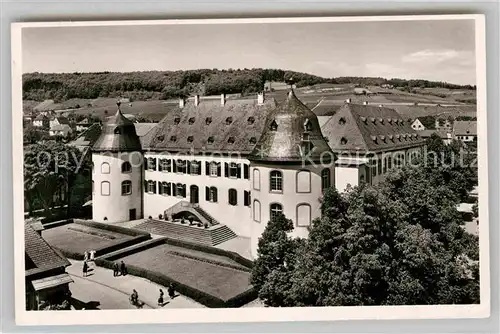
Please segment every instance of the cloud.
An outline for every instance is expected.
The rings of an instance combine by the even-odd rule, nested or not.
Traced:
[[[403,56],[401,60],[404,63],[426,63],[430,64],[434,63],[451,62],[463,66],[469,66],[474,65],[474,53],[470,51],[461,51],[450,49],[444,49],[438,50],[427,49],[415,52]]]

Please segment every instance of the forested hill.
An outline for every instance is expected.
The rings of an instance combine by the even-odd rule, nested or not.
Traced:
[[[80,73],[28,73],[23,75],[23,99],[41,101],[48,99],[58,102],[73,98],[79,98],[92,99],[100,97],[131,97],[138,100],[149,99],[165,99],[196,94],[210,95],[224,93],[240,93],[244,95],[263,90],[265,81],[283,82],[292,79],[298,88],[321,83],[373,85],[390,84],[400,87],[418,87],[427,88],[432,87],[472,89],[472,86],[462,86],[441,82],[433,82],[425,80],[413,80],[355,77],[324,78],[310,74],[277,69],[230,69],[226,70],[210,69],[200,69],[198,70],[170,71],[118,72]]]

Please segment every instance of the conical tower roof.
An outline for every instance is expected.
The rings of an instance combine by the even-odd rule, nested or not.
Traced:
[[[98,152],[110,151],[111,152],[134,151],[141,151],[142,149],[140,140],[135,129],[134,123],[125,117],[121,112],[120,107],[120,103],[118,102],[118,109],[115,115],[109,118],[108,120],[104,125],[100,136],[92,148],[93,151]]]
[[[258,142],[249,157],[249,160],[261,162],[291,162],[295,163],[312,161],[315,162],[323,162],[327,163],[332,160],[334,155],[321,132],[318,120],[315,114],[297,98],[293,90],[290,90],[285,101],[268,114],[264,130]]]

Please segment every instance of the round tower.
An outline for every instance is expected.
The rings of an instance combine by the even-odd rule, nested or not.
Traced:
[[[143,212],[143,193],[142,189],[143,171],[143,161],[141,144],[133,123],[122,114],[120,109],[120,105],[118,101],[118,110],[103,126],[102,133],[92,148],[92,192],[93,220],[97,222],[122,222],[142,218]]]
[[[324,189],[334,185],[334,167],[335,157],[329,146],[323,137],[316,115],[296,97],[294,91],[290,90],[285,101],[268,114],[263,132],[254,149],[249,156],[251,173],[252,217],[251,241],[252,255],[256,258],[258,240],[267,225],[280,212],[293,221],[294,225],[293,236],[307,237],[308,229],[313,219],[321,216],[320,200]]]

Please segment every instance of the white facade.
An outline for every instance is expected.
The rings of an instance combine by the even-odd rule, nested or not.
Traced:
[[[143,182],[142,157],[140,152],[121,152],[117,153],[103,152],[101,153],[93,152],[92,157],[93,169],[92,184],[93,220],[97,222],[122,222],[137,219],[142,217],[143,191]],[[130,162],[130,166],[126,165]]]
[[[291,234],[296,237],[307,237],[312,220],[321,216],[321,200],[323,189],[335,184],[334,166],[304,166],[278,164],[274,165],[267,165],[251,164],[252,214],[251,247],[252,255],[256,258],[258,241],[272,217],[273,213],[280,212],[293,221],[294,229]]]
[[[144,217],[158,218],[160,214],[163,215],[166,210],[181,201],[186,201],[197,204],[219,222],[228,226],[238,235],[248,237],[250,236],[250,228],[249,221],[251,212],[249,202],[245,204],[245,196],[250,197],[249,167],[250,163],[247,159],[239,157],[223,157],[219,155],[202,156],[182,155],[167,155],[151,152],[146,152],[145,160],[156,159],[156,168],[145,168],[145,182],[153,181],[156,186],[156,192],[148,191],[146,184],[144,199]],[[174,171],[173,161],[170,168],[159,167],[162,159],[179,162],[175,165],[181,167]],[[173,185],[185,187],[185,193],[180,191],[172,192]],[[170,187],[170,193],[162,192],[160,195],[160,187],[165,181],[164,187]],[[190,161],[190,170],[185,169],[179,161]],[[193,162],[200,162],[199,175],[193,167]],[[207,191],[216,191],[215,199],[211,194],[207,198]],[[230,204],[229,195],[230,189],[232,193],[232,200]]]

